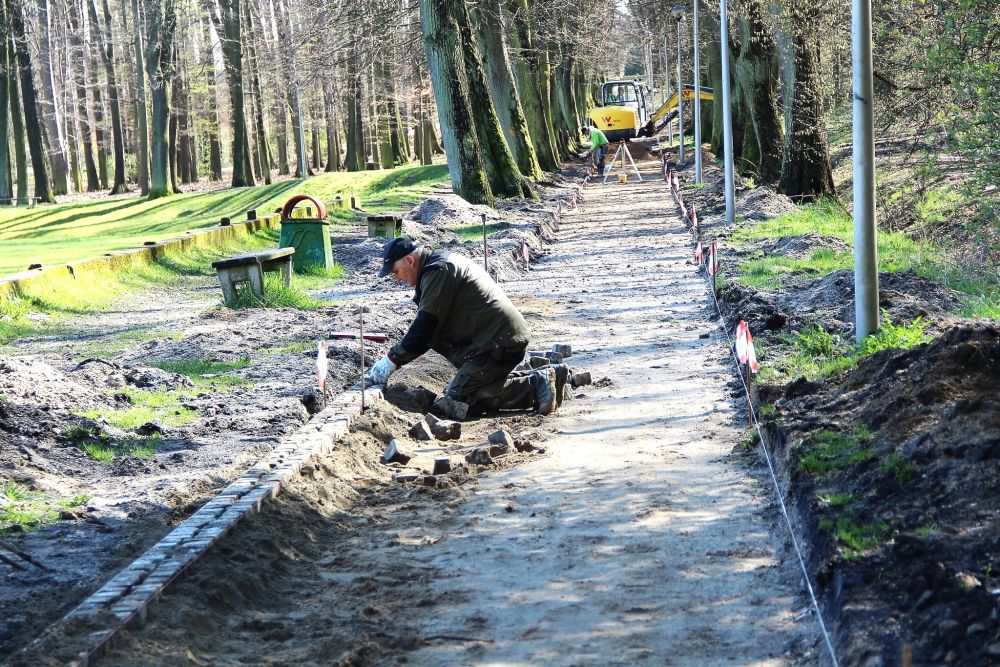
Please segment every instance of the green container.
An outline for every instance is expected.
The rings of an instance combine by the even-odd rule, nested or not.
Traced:
[[[293,266],[296,271],[301,271],[305,269],[319,267],[323,269],[329,269],[333,267],[332,250],[329,229],[330,223],[324,220],[310,219],[282,219],[279,241],[279,248],[292,247],[296,249],[293,258]]]

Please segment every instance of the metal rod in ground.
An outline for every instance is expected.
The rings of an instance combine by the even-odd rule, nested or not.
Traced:
[[[487,243],[487,215],[482,213],[483,239],[484,261],[484,270],[486,270],[487,274],[489,273],[488,266],[488,260],[487,256],[488,252]]]
[[[359,312],[360,340],[360,347],[361,351],[360,360],[360,379],[361,393],[361,414],[364,414],[366,408],[365,403],[365,393],[366,389],[365,384],[365,341],[363,315],[363,307]]]

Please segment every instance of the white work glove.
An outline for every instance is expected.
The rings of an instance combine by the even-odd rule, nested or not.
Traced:
[[[389,357],[387,353],[377,362],[370,368],[368,375],[368,379],[375,384],[385,385],[391,374],[398,368]]]

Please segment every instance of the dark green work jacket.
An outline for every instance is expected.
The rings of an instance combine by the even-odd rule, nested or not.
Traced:
[[[432,252],[425,248],[421,253],[414,301],[418,307],[418,314],[403,339],[390,350],[389,357],[398,366],[403,366],[432,348],[458,368],[469,357],[483,353],[499,353],[527,345],[529,333],[526,321],[496,283],[480,265],[460,255],[441,250]]]

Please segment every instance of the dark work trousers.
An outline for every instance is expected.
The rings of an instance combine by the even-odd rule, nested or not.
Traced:
[[[510,373],[523,359],[527,344],[520,346],[497,350],[472,356],[466,359],[444,391],[448,397],[469,405],[469,415],[478,416],[489,410],[517,409],[526,410],[535,407],[534,385],[531,377],[522,376]]]
[[[599,177],[603,177],[605,168],[605,159],[609,148],[609,144],[606,144],[598,148],[594,157],[597,168]]]

